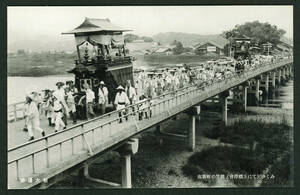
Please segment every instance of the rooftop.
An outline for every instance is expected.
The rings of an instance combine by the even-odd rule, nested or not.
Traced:
[[[66,32],[61,33],[64,34],[74,34],[78,35],[79,34],[83,35],[88,34],[99,34],[107,32],[118,32],[131,31],[115,25],[111,23],[109,19],[108,18],[104,19],[87,18],[87,16],[82,24],[81,24],[73,30]]]

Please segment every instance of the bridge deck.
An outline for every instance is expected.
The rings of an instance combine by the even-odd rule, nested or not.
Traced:
[[[29,136],[27,131],[23,131],[24,123],[25,125],[25,120],[23,119],[19,119],[16,121],[8,122],[8,131],[7,136],[8,144],[8,148],[12,148],[22,144],[28,142]],[[43,115],[44,114],[40,115],[40,127],[44,130],[45,130],[46,135],[54,133],[55,131],[54,127],[49,126],[48,123],[48,119]],[[69,117],[67,120],[67,126],[68,128],[72,128],[74,126],[73,122]],[[33,132],[35,139],[41,138],[42,137],[40,132],[38,131],[33,131]],[[76,123],[81,123],[86,121],[88,120],[82,120],[78,119]],[[101,116],[99,115],[95,114],[98,116]]]
[[[292,63],[292,60],[286,60],[273,64],[269,64],[233,77],[229,79],[219,80],[205,87],[190,86],[172,93],[155,98],[155,102],[151,104],[152,117],[148,119],[138,120],[138,111],[132,112],[132,107],[128,107],[128,122],[119,123],[119,118],[117,112],[113,112],[77,125],[60,132],[51,134],[43,138],[37,139],[28,143],[17,146],[8,150],[8,180],[9,188],[29,188],[43,182],[41,181],[35,181],[32,183],[22,182],[22,178],[35,177],[40,179],[45,177],[50,178],[70,168],[96,156],[98,154],[126,140],[136,134],[171,117],[220,93],[245,82],[246,81],[259,75],[285,65]],[[148,107],[143,111],[149,111]]]

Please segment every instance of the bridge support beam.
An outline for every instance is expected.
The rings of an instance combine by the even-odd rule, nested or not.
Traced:
[[[286,71],[285,67],[283,67],[282,72],[282,76],[284,83],[286,79],[286,73],[285,69]]]
[[[248,87],[246,86],[244,86],[243,89],[243,94],[242,92],[243,98],[243,111],[246,112],[247,110],[247,91]]]
[[[197,112],[196,119],[198,121],[202,120],[201,119],[200,112],[201,114],[201,106],[199,105],[197,106],[195,106]]]
[[[285,74],[286,80],[289,80],[290,77],[289,72],[289,66],[285,67]]]
[[[196,128],[195,123],[196,119],[200,114],[200,110],[201,110],[200,106],[195,106],[191,108],[190,108],[187,113],[189,116],[189,121],[188,138],[187,137],[188,144],[188,148],[191,152],[192,151],[195,149],[196,139],[195,140],[196,134],[195,135]]]
[[[280,86],[281,82],[281,69],[279,69],[278,72],[278,83]]]
[[[268,95],[269,91],[269,74],[266,74],[265,81],[265,91]]]
[[[256,79],[256,84],[255,93],[256,105],[258,105],[259,101],[259,94],[260,80],[258,79]]]
[[[84,167],[81,171],[80,169],[80,175],[78,176],[82,177],[79,179],[82,180],[83,178],[91,181],[107,185],[114,187],[120,187],[120,184],[115,183],[113,182],[107,181],[100,179],[92,177],[89,174],[89,166],[86,162],[84,165]]]
[[[157,124],[156,127],[155,132],[154,132],[156,136],[156,140],[157,142],[160,146],[163,145],[163,139],[160,135],[162,134],[161,124]]]
[[[121,174],[122,179],[121,186],[124,188],[130,188],[132,187],[131,180],[131,155],[129,154],[127,155],[125,155],[120,158],[122,158],[121,162],[122,164],[122,170]]]
[[[137,153],[138,149],[138,139],[131,139],[118,149],[117,149],[119,152],[121,156],[121,176],[121,184],[122,188],[130,188],[132,187],[131,180],[131,155]]]
[[[221,104],[222,106],[222,120],[224,123],[226,127],[228,123],[227,122],[227,99],[229,95],[229,91],[226,91],[224,92],[219,95]]]
[[[196,119],[195,115],[190,115],[189,122],[188,140],[188,147],[190,151],[193,151],[195,147],[195,117]]]
[[[272,72],[272,88],[275,89],[276,85],[276,72]]]

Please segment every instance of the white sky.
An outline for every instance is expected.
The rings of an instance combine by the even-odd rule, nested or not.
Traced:
[[[281,28],[287,31],[286,36],[293,37],[293,6],[103,6],[57,7],[59,6],[49,7],[45,6],[39,7],[27,7],[8,7],[7,13],[8,15],[8,35],[11,39],[15,33],[23,33],[30,36],[41,35],[46,35],[55,36],[59,35],[63,32],[68,31],[73,29],[83,22],[85,17],[98,18],[109,18],[111,22],[124,28],[133,30],[132,33],[140,35],[153,35],[160,32],[179,32],[203,34],[218,34],[225,30],[229,30],[237,24],[241,24],[248,21],[258,20],[261,22],[268,22]]]

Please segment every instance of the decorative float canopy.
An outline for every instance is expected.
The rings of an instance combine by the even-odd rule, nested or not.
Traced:
[[[115,25],[111,23],[109,19],[103,19],[85,18],[84,22],[73,30],[61,34],[74,34],[75,36],[76,44],[77,46],[81,45],[86,41],[93,45],[99,45],[97,44],[105,45],[109,45],[112,43],[115,45],[122,45],[124,44],[124,40],[122,36],[122,33],[128,31],[132,31],[130,30],[124,29]]]

